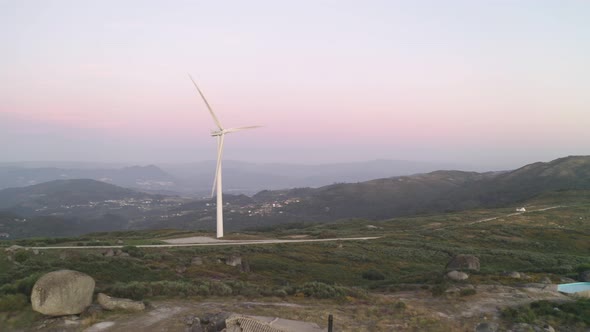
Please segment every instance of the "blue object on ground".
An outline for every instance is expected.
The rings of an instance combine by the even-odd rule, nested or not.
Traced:
[[[560,292],[567,293],[571,293],[569,294],[585,291],[590,291],[590,282],[577,282],[579,283],[574,283],[562,284],[558,285],[557,290]]]

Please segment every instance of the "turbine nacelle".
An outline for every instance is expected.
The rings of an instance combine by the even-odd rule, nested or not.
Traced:
[[[226,129],[214,130],[211,132],[211,136],[215,137],[216,136],[220,136],[224,135],[228,133],[231,133],[243,130],[252,129],[262,127],[260,126],[248,126],[246,127],[242,127],[232,128]]]

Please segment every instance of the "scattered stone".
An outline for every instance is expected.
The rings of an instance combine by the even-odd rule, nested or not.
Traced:
[[[499,326],[497,323],[489,322],[482,322],[477,325],[475,329],[475,332],[494,332],[498,331]]]
[[[203,263],[203,259],[200,257],[196,256],[191,259],[191,264],[194,265],[202,265]]]
[[[186,325],[191,326],[195,324],[200,325],[200,320],[197,316],[193,315],[192,315],[185,317],[185,323]]]
[[[121,240],[117,240],[117,242],[116,243],[120,245],[124,244],[125,243]]]
[[[531,325],[524,323],[516,323],[518,324],[514,324],[511,328],[511,331],[516,332],[527,332],[534,331],[533,327]]]
[[[31,297],[32,308],[36,311],[49,316],[58,316],[78,314],[91,304],[95,285],[95,282],[93,278],[81,272],[69,270],[60,270],[45,274],[36,282],[32,290]]]
[[[34,255],[38,255],[39,254],[39,250],[37,249],[33,249],[32,251]]]
[[[94,315],[101,313],[103,310],[102,306],[101,306],[98,304],[92,304],[86,308],[81,314],[81,316],[82,318],[91,317]]]
[[[186,273],[187,267],[185,266],[177,266],[175,269],[176,272],[180,274],[184,273],[185,271]]]
[[[505,275],[511,278],[518,279],[522,278],[521,273],[513,271],[514,272],[509,272]]]
[[[471,255],[457,255],[452,258],[449,262],[446,267],[449,270],[472,270],[479,271],[480,267],[480,262],[478,257]]]
[[[447,277],[452,280],[457,281],[465,280],[469,278],[469,275],[463,272],[459,272],[459,271],[454,270],[447,273]]]
[[[78,321],[67,319],[64,320],[64,325],[67,327],[71,327],[80,325],[80,322]]]
[[[110,321],[107,321],[103,322],[97,323],[84,330],[84,332],[98,332],[103,331],[115,325],[115,322]]]
[[[104,252],[103,251],[103,256],[108,257],[113,257],[115,255],[115,251],[114,253],[113,249],[109,249]]]
[[[201,325],[205,331],[221,331],[226,328],[226,321],[232,314],[228,312],[220,312],[218,313],[207,313],[201,320]]]
[[[134,301],[130,299],[119,298],[111,297],[103,293],[99,293],[97,297],[97,301],[101,306],[103,308],[107,310],[114,310],[121,309],[119,310],[139,311],[143,311],[145,308],[145,304],[141,301]]]
[[[130,255],[129,253],[123,252],[117,256],[122,257],[129,257]]]
[[[234,266],[234,267],[242,264],[242,258],[239,256],[234,255],[230,256],[226,259],[225,264],[230,266]]]
[[[540,280],[540,283],[547,284],[552,284],[552,282],[550,278],[546,276],[544,277]]]
[[[460,293],[461,289],[458,287],[453,286],[448,288],[445,291],[445,293],[449,294]]]
[[[579,280],[583,282],[590,282],[590,270],[586,270],[588,271],[584,271],[579,274]]]
[[[13,245],[5,249],[5,253],[6,252],[12,253],[22,249],[24,249],[24,247],[17,245]]]
[[[535,325],[524,323],[519,323],[514,325],[513,325],[510,331],[517,332],[555,332],[554,328],[548,324],[546,324],[542,327]]]

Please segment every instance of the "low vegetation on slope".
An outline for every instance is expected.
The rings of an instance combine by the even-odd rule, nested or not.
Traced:
[[[563,277],[577,278],[578,269],[589,265],[590,207],[590,191],[572,191],[544,195],[526,203],[527,213],[514,215],[514,209],[472,210],[466,212],[394,219],[377,222],[362,220],[352,220],[336,224],[280,226],[263,232],[249,232],[250,236],[289,238],[297,237],[320,238],[343,236],[382,236],[377,240],[367,241],[207,247],[173,248],[138,248],[132,245],[143,243],[157,243],[158,239],[193,235],[185,232],[157,231],[91,234],[82,238],[56,239],[36,239],[5,241],[2,245],[53,245],[124,244],[124,255],[104,249],[55,250],[0,252],[0,308],[11,310],[25,306],[32,284],[41,273],[66,268],[90,274],[97,282],[97,291],[105,291],[112,295],[142,299],[169,297],[234,297],[253,298],[269,296],[287,299],[310,298],[361,299],[374,292],[389,294],[400,290],[419,288],[430,289],[434,295],[443,294],[450,284],[442,277],[448,260],[456,254],[470,254],[479,257],[481,264],[480,272],[470,272],[469,284],[515,284],[523,281],[505,276],[505,272],[518,271],[526,274],[528,282],[537,282],[545,278],[558,282]],[[239,258],[241,264],[227,265]]]

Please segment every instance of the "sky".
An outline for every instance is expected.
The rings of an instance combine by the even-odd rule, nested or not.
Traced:
[[[387,159],[452,162],[501,169],[567,156],[590,155],[590,1],[497,0],[399,1],[271,1],[54,1],[0,0],[0,162],[41,160],[158,163],[190,162],[215,159],[216,142],[209,134],[215,125],[186,74],[193,74],[225,128],[260,124],[264,127],[227,135],[224,158],[254,162],[282,162],[312,164]]]

